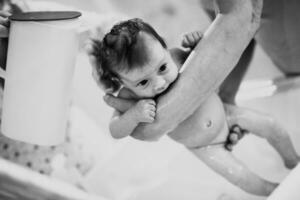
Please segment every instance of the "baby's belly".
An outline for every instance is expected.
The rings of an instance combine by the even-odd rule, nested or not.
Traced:
[[[168,134],[171,138],[178,142],[183,144],[186,146],[191,148],[196,147],[206,146],[212,143],[222,142],[225,141],[228,133],[228,129],[225,115],[223,105],[220,99],[216,94],[212,94],[206,101],[202,103],[200,107],[196,110],[194,114],[193,114],[183,122],[172,132]]]

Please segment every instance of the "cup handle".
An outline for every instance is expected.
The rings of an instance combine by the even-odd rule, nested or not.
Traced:
[[[6,75],[6,71],[3,69],[2,68],[0,65],[0,78],[1,78],[5,79]]]

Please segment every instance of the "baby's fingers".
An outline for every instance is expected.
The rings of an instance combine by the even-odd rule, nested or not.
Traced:
[[[196,31],[194,32],[192,32],[184,35],[183,38],[182,42],[182,46],[188,48],[194,48],[201,39],[203,35],[202,32]]]
[[[192,32],[193,37],[196,42],[199,42],[203,36],[203,33],[199,31],[194,31],[196,32]]]
[[[196,45],[193,45],[196,43],[192,40],[194,40],[192,35],[190,34],[188,34],[184,36],[182,42],[182,46],[186,48],[192,48]]]

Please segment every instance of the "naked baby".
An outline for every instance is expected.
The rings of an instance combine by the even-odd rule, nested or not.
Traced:
[[[118,97],[133,100],[134,102],[114,111],[110,126],[111,135],[115,138],[122,138],[130,135],[139,123],[151,123],[155,120],[156,108],[155,98],[169,90],[180,74],[180,68],[187,56],[174,49],[168,49],[164,41],[150,25],[139,19],[133,19],[117,23],[103,39],[94,39],[91,53],[95,69],[96,81],[105,91],[111,93],[118,92]],[[250,193],[258,195],[268,195],[275,189],[278,184],[267,181],[254,174],[228,151],[223,146],[229,132],[226,115],[239,116],[238,125],[251,132],[266,139],[277,151],[281,156],[286,166],[291,169],[298,163],[299,158],[286,131],[271,118],[251,110],[244,109],[230,105],[223,104],[217,93],[213,93],[191,116],[184,121],[173,131],[167,134],[174,140],[184,145],[200,159],[218,173],[237,186]],[[184,42],[185,46],[194,47],[202,36],[196,31],[185,36]]]

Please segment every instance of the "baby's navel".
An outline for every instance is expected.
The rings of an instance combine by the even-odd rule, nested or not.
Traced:
[[[206,120],[205,125],[206,128],[210,128],[212,125],[212,120],[208,119],[210,120]]]

